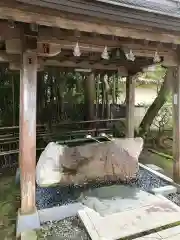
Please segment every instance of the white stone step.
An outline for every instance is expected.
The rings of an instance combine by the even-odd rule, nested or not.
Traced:
[[[159,233],[155,233],[147,235],[146,235],[142,237],[136,238],[134,239],[137,240],[162,240],[162,238],[157,234]]]
[[[155,171],[162,172],[164,172],[164,170],[158,166],[153,164],[147,164],[145,165]]]
[[[177,227],[174,227],[164,230],[158,232],[158,235],[163,239],[168,239],[170,238],[178,235],[180,240],[180,226],[175,226]]]
[[[156,201],[153,200],[151,204],[146,205],[144,202],[144,206],[138,207],[137,206],[133,209],[115,213],[107,215],[103,217],[97,212],[90,208],[86,207],[78,212],[80,218],[84,224],[89,234],[93,240],[100,240],[104,239],[113,240],[119,239],[132,236],[141,233],[164,226],[180,221],[180,208],[176,205],[161,195],[157,196],[153,196],[156,198]],[[134,196],[130,196],[131,198]]]
[[[167,195],[177,193],[177,188],[176,187],[171,185],[166,185],[168,186],[164,186],[159,188],[154,188],[152,189],[152,193],[154,193],[156,195],[160,194],[164,196],[169,196]]]

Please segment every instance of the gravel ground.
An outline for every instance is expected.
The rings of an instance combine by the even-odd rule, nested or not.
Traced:
[[[170,194],[167,198],[179,206],[180,206],[180,194],[178,193],[174,194]]]
[[[112,182],[104,182],[102,183],[94,183],[90,184],[80,187],[55,187],[43,188],[37,187],[36,193],[37,205],[38,209],[50,208],[56,206],[60,206],[64,204],[67,204],[76,202],[76,200],[80,195],[82,191],[87,189],[90,188],[95,188],[103,186],[108,186],[116,183]],[[132,186],[141,188],[143,190],[148,192],[153,188],[167,185],[168,183],[155,176],[155,175],[148,172],[148,171],[141,168],[139,171],[137,176],[137,180],[134,180],[128,183],[128,184]]]
[[[167,181],[161,179],[155,175],[146,170],[142,168],[141,167],[138,173],[137,178],[137,179],[129,183],[132,186],[137,187],[147,192],[150,192],[152,188],[156,188],[161,187],[169,184],[167,183],[169,182],[165,182]]]
[[[37,187],[37,205],[39,209],[48,208],[55,206],[59,206],[65,204],[76,202],[76,200],[84,189],[101,187],[102,186],[106,186],[114,184],[114,182],[107,182],[103,183],[97,183],[89,184],[85,186],[81,187],[61,187],[43,188]],[[49,222],[43,225],[41,230],[39,231],[38,236],[39,240],[43,239],[50,240],[89,240],[91,239],[82,224],[78,217],[71,217],[58,222]],[[138,187],[145,191],[149,191],[153,188],[167,185],[168,183],[162,180],[158,177],[144,169],[140,168],[137,176],[137,180],[132,181],[128,183],[131,186]],[[169,197],[173,202],[178,203],[178,196],[174,195]],[[178,204],[180,206],[180,199]]]
[[[38,232],[38,240],[44,240],[42,239],[49,240],[91,240],[91,239],[83,226],[82,222],[77,218],[79,217],[70,217],[58,222],[49,222],[43,225],[41,231]]]

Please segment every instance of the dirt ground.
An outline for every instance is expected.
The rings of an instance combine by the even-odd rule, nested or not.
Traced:
[[[140,156],[139,160],[142,164],[146,165],[147,164],[153,164],[158,166],[164,170],[163,174],[164,174],[169,177],[172,178],[173,176],[173,161],[170,159],[165,158],[151,152],[146,149],[144,149]]]

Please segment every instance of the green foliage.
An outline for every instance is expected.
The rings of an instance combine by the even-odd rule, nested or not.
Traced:
[[[164,105],[162,106],[154,120],[152,125],[151,128],[151,129],[153,128],[158,129],[159,132],[161,132],[165,130],[166,129],[172,129],[172,94],[168,94],[170,95],[166,96],[166,101]],[[151,70],[144,73],[143,74],[143,78],[148,79],[152,79],[157,81],[157,93],[158,93],[160,89],[167,70],[160,65],[156,65],[153,71],[151,68]],[[148,86],[150,87],[149,83]]]
[[[0,124],[3,125],[11,125],[13,124],[13,103],[14,105],[14,109],[16,108],[17,110],[19,103],[19,80],[17,83],[17,74],[15,73],[10,72],[6,66],[1,66],[0,73]],[[16,97],[14,93],[16,92]],[[14,113],[15,116],[17,114],[15,113]],[[16,98],[16,100],[14,99],[12,98]],[[13,102],[14,100],[14,104]]]
[[[67,119],[67,117],[63,116],[61,112],[64,112],[64,105],[67,103],[72,106],[82,104],[84,104],[84,81],[87,76],[86,74],[73,72],[59,72],[59,70],[55,68],[46,68],[43,73],[38,73],[37,90],[37,122],[40,123],[47,122],[48,117],[50,120],[55,118],[57,122],[58,121],[63,119]],[[18,125],[19,121],[19,106],[20,78],[19,72],[13,72],[9,71],[6,65],[2,66],[1,64],[0,71],[0,124],[3,126]],[[110,103],[114,102],[116,103],[121,95],[125,93],[125,82],[121,82],[117,74],[115,74],[108,78],[109,91],[108,94],[108,100],[103,92],[104,86],[104,82],[100,75],[98,85],[96,83],[96,101],[94,102],[96,105],[96,102],[107,104],[107,100]],[[159,65],[157,65],[154,71],[148,71],[140,75],[144,78],[157,80],[162,79],[165,74],[166,70]],[[148,84],[145,84],[144,87],[152,87]],[[74,116],[76,116],[76,110],[74,107]],[[169,98],[168,102],[172,101]]]
[[[155,118],[153,122],[153,126],[158,129],[159,132],[163,132],[163,131],[168,129],[172,129],[172,103],[171,105],[167,103],[159,110],[158,114]]]
[[[158,81],[163,79],[166,73],[166,68],[164,68],[160,65],[156,65],[153,70],[147,70],[144,74],[143,72],[143,77],[147,79],[151,79],[156,80]]]

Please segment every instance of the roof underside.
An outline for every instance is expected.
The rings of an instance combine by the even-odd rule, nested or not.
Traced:
[[[143,10],[143,11],[155,13],[172,16],[180,18],[180,0],[103,0],[83,1],[79,0],[71,1],[65,1],[66,3],[65,5],[63,0],[16,0],[19,2],[25,2],[31,4],[44,6],[48,4],[48,2],[50,7],[50,4],[63,5],[61,6],[66,5],[70,7],[73,2],[77,4],[77,6],[84,3],[85,4],[89,5],[89,6],[93,4],[93,2],[106,3],[104,4],[115,5],[121,7],[127,7],[133,9]]]
[[[132,8],[149,12],[159,13],[160,14],[173,16],[180,17],[180,0],[96,0],[96,1],[104,3],[125,7]]]
[[[117,22],[122,22],[132,24],[142,25],[151,27],[160,28],[167,30],[174,31],[180,31],[180,6],[177,0],[114,0],[65,0],[16,0],[16,2],[23,4],[34,5],[64,12],[92,17],[109,20]]]

